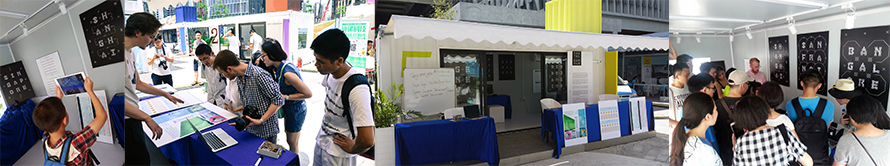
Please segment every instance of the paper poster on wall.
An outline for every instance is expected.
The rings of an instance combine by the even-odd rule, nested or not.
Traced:
[[[366,53],[367,51],[368,29],[369,31],[370,20],[338,20],[339,24],[338,26],[346,35],[350,41],[350,51],[349,56],[366,56],[362,53]]]
[[[588,101],[588,99],[591,95],[591,89],[590,82],[592,78],[592,73],[585,72],[581,71],[582,72],[572,72],[569,79],[572,83],[569,88],[570,93],[569,100],[570,103],[584,103]]]
[[[770,80],[784,86],[790,86],[790,82],[789,80],[790,76],[789,61],[789,47],[788,36],[781,36],[777,37],[770,37],[768,43],[769,51],[769,58]]]
[[[630,98],[629,101],[630,114],[631,122],[630,120],[631,130],[631,134],[637,134],[641,133],[648,132],[648,121],[649,123],[648,117],[648,113],[646,101],[646,97],[637,97],[635,98]]]
[[[848,78],[854,81],[857,89],[863,90],[863,92],[874,97],[883,103],[883,105],[887,105],[888,95],[890,88],[887,81],[890,80],[890,71],[887,70],[890,68],[890,59],[887,54],[883,54],[883,52],[890,52],[890,44],[887,43],[890,41],[890,26],[880,26],[878,27],[872,27],[852,29],[845,29],[841,30],[841,52],[839,78]],[[823,86],[833,86],[833,82],[831,85],[823,84]]]
[[[541,86],[542,82],[541,69],[534,69],[532,74],[533,80],[533,85],[532,90],[533,88],[533,93],[540,93],[541,91]]]
[[[617,100],[610,100],[606,101],[598,101],[599,112],[598,110],[600,120],[601,136],[602,140],[606,140],[620,137],[621,133],[620,132],[620,124],[618,108],[617,104]]]
[[[54,52],[49,54],[36,60],[39,72],[43,81],[44,87],[48,96],[56,96],[55,92],[55,88],[57,84],[54,79],[64,76],[64,71],[59,56],[58,51]]]
[[[499,75],[498,76],[498,80],[515,80],[515,59],[514,55],[499,55],[498,58],[498,71]]]
[[[586,110],[585,103],[576,103],[570,104],[563,105],[563,132],[565,140],[565,147],[583,144],[587,143],[588,129],[587,130]]]
[[[828,43],[829,31],[823,31],[825,32],[820,32],[804,34],[797,34],[798,57],[798,78],[797,82],[801,81],[801,75],[808,70],[817,70],[821,74],[823,83],[827,81],[828,66],[829,62],[828,55],[829,50]],[[827,87],[823,84],[817,93],[823,95],[827,95]],[[799,84],[798,89],[803,89]]]
[[[22,61],[18,61],[6,65],[0,66],[0,74],[3,77],[0,81],[0,90],[3,94],[4,100],[7,106],[14,106],[17,101],[23,103],[29,99],[35,97],[34,91],[28,76],[23,65]]]
[[[123,8],[120,1],[106,1],[80,14],[80,19],[84,36],[86,41],[93,69],[95,68],[110,64],[124,61],[123,47],[124,29],[124,17]]]

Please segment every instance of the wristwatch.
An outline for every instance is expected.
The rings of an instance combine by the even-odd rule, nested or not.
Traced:
[[[289,95],[285,95],[285,99],[288,100],[289,100]]]

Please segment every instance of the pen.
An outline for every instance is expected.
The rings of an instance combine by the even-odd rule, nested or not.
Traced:
[[[255,166],[258,166],[261,161],[263,158],[262,154],[258,159],[255,164]]]

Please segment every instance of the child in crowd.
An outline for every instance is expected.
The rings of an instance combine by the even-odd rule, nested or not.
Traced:
[[[68,114],[61,100],[63,94],[60,87],[56,86],[56,97],[49,97],[40,102],[34,109],[32,118],[36,126],[45,132],[43,138],[44,153],[47,161],[44,164],[77,165],[95,165],[94,160],[94,156],[91,155],[90,148],[97,139],[99,132],[104,125],[108,117],[105,109],[100,100],[93,91],[93,82],[87,77],[84,82],[84,87],[91,100],[94,110],[95,117],[89,124],[76,134],[66,130],[65,129],[69,122]]]

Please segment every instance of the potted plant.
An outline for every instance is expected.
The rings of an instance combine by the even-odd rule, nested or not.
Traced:
[[[374,104],[375,114],[374,112],[375,128],[375,162],[379,165],[395,165],[395,136],[393,124],[400,122],[404,117],[413,117],[422,119],[423,115],[419,112],[411,110],[407,111],[403,110],[401,106],[398,102],[402,95],[403,89],[403,85],[393,83],[387,91],[390,93],[384,93],[384,91],[377,89],[374,95],[377,102]]]

